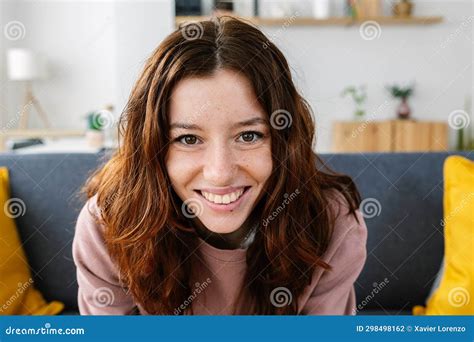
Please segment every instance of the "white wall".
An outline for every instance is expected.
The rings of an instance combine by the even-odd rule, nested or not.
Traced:
[[[295,81],[314,108],[318,133],[318,151],[329,151],[331,138],[331,120],[352,118],[353,107],[350,99],[343,99],[338,96],[344,87],[351,84],[367,84],[369,93],[367,108],[370,116],[375,112],[375,119],[393,118],[397,101],[391,100],[384,87],[388,83],[416,80],[415,96],[410,100],[414,117],[421,120],[445,120],[452,111],[463,108],[465,95],[473,92],[473,79],[472,28],[473,20],[472,1],[437,1],[417,0],[414,15],[440,15],[444,17],[443,23],[430,26],[382,26],[380,38],[369,41],[362,39],[358,26],[350,27],[299,27],[295,26],[263,28],[283,50],[294,70]],[[2,57],[7,46],[29,47],[44,54],[51,64],[52,77],[35,85],[35,91],[56,127],[82,128],[85,124],[82,115],[112,101],[120,111],[126,102],[130,89],[147,57],[156,46],[173,28],[174,2],[170,0],[104,1],[0,0],[2,12],[0,18],[2,26],[12,20],[20,20],[26,27],[25,38],[18,41],[0,40],[0,50]],[[0,104],[8,109],[8,116],[12,117],[19,110],[23,94],[19,85],[7,82],[0,95]],[[333,8],[341,14],[343,0],[333,1]],[[311,15],[306,8],[299,15]],[[32,124],[39,127],[41,123],[35,119]]]
[[[34,90],[53,124],[56,128],[85,128],[84,116],[89,110],[98,109],[109,103],[115,104],[117,113],[121,111],[126,102],[129,92],[143,62],[147,56],[155,47],[173,28],[174,7],[171,0],[141,1],[20,1],[9,2],[13,10],[6,14],[3,20],[3,25],[12,20],[18,20],[24,24],[26,30],[25,39],[10,42],[10,46],[32,48],[48,61],[49,79],[34,83]],[[10,119],[21,108],[23,89],[20,85],[9,82],[4,92]],[[31,123],[31,127],[41,127],[41,122],[33,112]]]
[[[465,96],[473,93],[473,56],[472,52],[473,38],[472,26],[474,19],[471,1],[423,1],[417,0],[414,14],[419,16],[438,15],[445,17],[443,23],[430,26],[381,26],[380,37],[371,41],[362,39],[358,26],[350,27],[299,27],[295,26],[268,28],[264,31],[271,35],[284,52],[293,68],[297,84],[314,109],[317,128],[317,150],[329,152],[331,143],[331,120],[352,119],[353,105],[349,98],[342,99],[339,95],[344,87],[351,84],[368,84],[368,116],[377,119],[394,118],[397,101],[392,100],[384,88],[387,83],[416,80],[416,87],[414,96],[410,101],[413,117],[420,120],[446,120],[451,112],[458,109],[463,109]],[[451,132],[451,143],[454,143],[455,133]]]
[[[134,1],[117,1],[116,8],[116,62],[118,100],[118,105],[121,109],[125,104],[130,92],[131,88],[143,66],[146,59],[159,44],[174,28],[174,1],[167,0],[141,1],[138,7]]]
[[[7,48],[11,46],[11,41],[4,32],[5,27],[11,18],[15,16],[14,13],[14,7],[12,1],[4,1],[0,0],[0,27],[1,31],[0,38],[0,124],[0,128],[4,128],[7,122],[8,114],[10,110],[8,106],[8,102],[7,100],[9,87],[10,85],[7,79],[5,60],[6,59],[5,52]],[[8,32],[12,32],[9,29]],[[16,31],[14,29],[13,33]]]

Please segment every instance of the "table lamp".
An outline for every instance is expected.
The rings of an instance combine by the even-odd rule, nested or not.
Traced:
[[[34,96],[32,88],[32,81],[43,78],[44,74],[38,60],[37,56],[30,50],[22,48],[14,48],[7,51],[7,70],[9,79],[15,81],[25,81],[26,85],[26,92],[18,127],[21,129],[27,129],[29,116],[30,106],[31,105],[35,107],[46,129],[51,127],[46,114],[42,108],[37,98]]]

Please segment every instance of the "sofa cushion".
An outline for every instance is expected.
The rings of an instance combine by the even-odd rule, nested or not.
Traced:
[[[439,274],[441,278],[439,286],[428,300],[426,308],[420,306],[414,307],[414,314],[441,315],[474,315],[474,292],[474,259],[473,255],[474,241],[474,162],[459,156],[452,156],[446,159],[444,167],[445,188],[444,199],[444,215],[443,224],[445,231],[445,253],[443,266]]]

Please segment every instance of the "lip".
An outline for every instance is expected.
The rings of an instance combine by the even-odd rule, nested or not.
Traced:
[[[243,194],[241,195],[237,201],[227,204],[218,204],[211,202],[204,197],[200,192],[195,190],[195,191],[204,202],[212,209],[216,211],[225,212],[232,211],[236,209],[248,196],[249,191],[251,187],[247,186],[248,187],[244,187],[245,189]],[[234,188],[237,189],[241,189],[239,188]],[[206,191],[205,189],[202,190]]]

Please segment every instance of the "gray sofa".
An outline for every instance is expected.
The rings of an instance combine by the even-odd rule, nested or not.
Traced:
[[[368,256],[366,264],[356,284],[358,314],[410,314],[412,306],[425,303],[443,258],[443,231],[440,223],[443,213],[442,199],[443,193],[442,169],[444,160],[451,153],[415,153],[383,154],[345,154],[323,155],[323,159],[335,170],[352,176],[358,186],[363,198],[377,199],[381,209],[377,216],[367,206],[368,246]],[[12,196],[24,200],[27,209],[25,215],[16,219],[20,235],[30,263],[36,285],[48,300],[56,299],[64,302],[66,307],[63,314],[78,314],[76,273],[71,254],[71,246],[77,216],[85,200],[77,195],[78,190],[92,170],[109,158],[109,153],[104,151],[97,154],[0,154],[0,166],[7,166],[10,172]],[[473,154],[461,153],[472,160]]]

